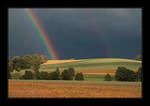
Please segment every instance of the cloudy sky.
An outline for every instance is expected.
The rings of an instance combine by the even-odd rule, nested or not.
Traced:
[[[79,9],[67,8],[45,8],[41,9],[39,8],[31,9],[38,18],[44,29],[47,33],[48,39],[50,39],[52,44],[56,51],[58,55],[59,59],[66,59],[73,58],[77,59],[92,58],[124,58],[135,59],[136,55],[141,54],[142,50],[142,20],[141,18],[142,14],[142,10],[139,8],[104,8],[95,8],[91,9],[89,8],[83,9],[77,8]],[[8,34],[9,46],[9,58],[12,58],[14,56],[18,56],[22,57],[24,55],[36,53],[40,55],[41,54],[48,56],[49,59],[51,59],[42,41],[35,28],[25,13],[22,8],[10,8],[8,14],[9,29],[8,30],[9,36]]]

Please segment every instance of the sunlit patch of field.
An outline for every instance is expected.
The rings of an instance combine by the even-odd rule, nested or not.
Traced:
[[[104,70],[108,69],[107,70],[111,69],[116,70],[117,68],[122,66],[128,68],[132,70],[137,70],[141,65],[141,61],[133,60],[129,59],[125,59],[111,58],[100,58],[96,59],[88,59],[72,60],[51,60],[46,63],[43,65],[41,65],[40,70],[46,70],[50,71],[52,70],[56,70],[57,67],[63,70],[69,67],[72,67],[76,69],[74,70]]]
[[[69,62],[79,61],[81,60],[50,60],[45,63],[41,65],[53,64],[56,64]]]
[[[34,80],[30,81],[21,80],[19,81],[13,80],[9,80],[8,84],[8,92],[11,98],[53,98],[83,98],[81,97],[88,98],[141,98],[142,96],[141,83],[131,82],[130,83],[126,82],[114,82],[100,81],[101,82],[80,81],[38,81]]]

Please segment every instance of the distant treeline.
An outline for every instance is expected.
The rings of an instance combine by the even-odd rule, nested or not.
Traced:
[[[118,67],[118,69],[116,71],[115,76],[115,80],[118,81],[142,81],[143,77],[142,78],[143,72],[142,67],[139,68],[137,72],[135,72],[131,70],[124,67]],[[112,81],[112,76],[108,74],[105,76],[105,81]]]
[[[10,61],[9,59],[8,68],[8,78],[11,79],[11,74],[9,73],[14,71],[14,70],[19,72],[20,70],[25,69],[31,69],[35,72],[33,73],[30,71],[25,71],[25,74],[23,76],[19,76],[18,80],[19,79],[30,79],[47,80],[74,80],[72,79],[79,80],[84,80],[84,77],[82,73],[77,73],[75,76],[75,72],[74,68],[72,68],[64,69],[62,73],[61,74],[58,67],[56,70],[56,71],[50,73],[43,71],[39,72],[40,65],[44,63],[48,60],[46,56],[43,55],[39,56],[37,54],[34,54],[30,55],[26,55],[21,58],[18,56],[14,56]],[[124,67],[118,67],[115,74],[115,80],[118,81],[142,81],[143,77],[143,72],[142,67],[139,68],[137,72],[135,72],[131,70]],[[112,76],[108,74],[107,73],[104,80],[107,81],[112,81]],[[137,56],[137,60],[142,60],[142,58],[141,56]]]
[[[72,68],[64,69],[62,73],[61,74],[58,67],[56,70],[56,71],[49,73],[45,71],[37,72],[39,73],[34,73],[30,71],[25,71],[25,73],[26,74],[17,76],[17,80],[18,79],[22,80],[20,79],[31,80],[75,80],[73,79],[78,80],[84,80],[84,77],[82,73],[77,73],[75,76],[75,72],[74,68]],[[9,78],[11,79],[11,75]]]

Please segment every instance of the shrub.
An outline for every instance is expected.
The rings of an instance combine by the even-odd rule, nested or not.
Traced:
[[[68,70],[70,71],[73,77],[75,76],[75,72],[74,68],[69,68]]]
[[[80,72],[81,73],[77,73],[75,77],[75,80],[84,80],[84,77],[82,73]]]
[[[49,76],[48,73],[48,72],[41,71],[41,73],[40,71],[37,75],[37,78],[43,80],[47,80]]]
[[[25,71],[25,74],[23,75],[23,79],[33,79],[33,75],[31,71]]]
[[[73,80],[73,76],[71,72],[70,71],[65,69],[62,73],[61,75],[63,80]]]
[[[118,68],[115,74],[115,79],[118,81],[136,81],[136,73],[135,72],[124,67],[118,67]]]
[[[15,73],[11,74],[11,79],[20,79],[22,77],[20,73]]]
[[[139,67],[137,74],[137,81],[142,81],[143,78],[142,77],[143,73],[142,70],[143,72],[142,67]]]
[[[105,81],[112,81],[112,79],[111,75],[107,74],[106,76],[105,74]]]
[[[60,80],[60,76],[58,72],[55,71],[55,72],[50,73],[49,76],[50,80]]]

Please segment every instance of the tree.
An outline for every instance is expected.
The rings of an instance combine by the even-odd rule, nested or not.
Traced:
[[[40,66],[41,62],[40,57],[36,54],[32,54],[31,57],[31,67],[35,72],[36,73],[40,72],[39,71]]]
[[[25,74],[23,75],[23,79],[33,79],[33,75],[31,71],[25,71]]]
[[[12,60],[13,64],[12,68],[13,66],[13,70],[20,71],[21,69],[21,67],[22,63],[21,65],[22,61],[21,58],[18,56],[14,56]]]
[[[41,71],[41,72],[35,74],[37,79],[46,80],[50,79],[49,78],[49,76],[48,72]]]
[[[139,55],[137,57],[136,55],[136,60],[141,61],[142,61],[142,57],[143,56]]]
[[[24,69],[32,68],[31,67],[31,60],[32,56],[30,55],[24,55],[22,59],[23,59],[24,63]]]
[[[77,73],[75,77],[75,80],[81,80],[79,81],[84,80],[84,77],[82,73],[80,72],[81,73]]]
[[[73,80],[73,76],[71,72],[69,70],[65,69],[62,73],[62,79],[65,80]]]
[[[136,81],[137,77],[136,78],[136,73],[135,72],[124,67],[118,67],[118,68],[115,74],[115,79],[118,81]]]
[[[137,74],[137,79],[138,81],[142,81],[143,78],[142,77],[143,72],[141,71],[143,71],[142,68],[143,67],[139,67]]]
[[[105,81],[112,81],[112,79],[111,75],[107,74],[105,76]]]
[[[40,56],[39,56],[41,61],[41,65],[42,64],[48,61],[48,60],[47,56],[42,55]]]
[[[68,71],[70,71],[73,77],[75,76],[75,72],[74,68],[69,68]]]
[[[55,71],[55,72],[50,73],[50,79],[53,80],[60,80],[60,76],[58,72]]]

